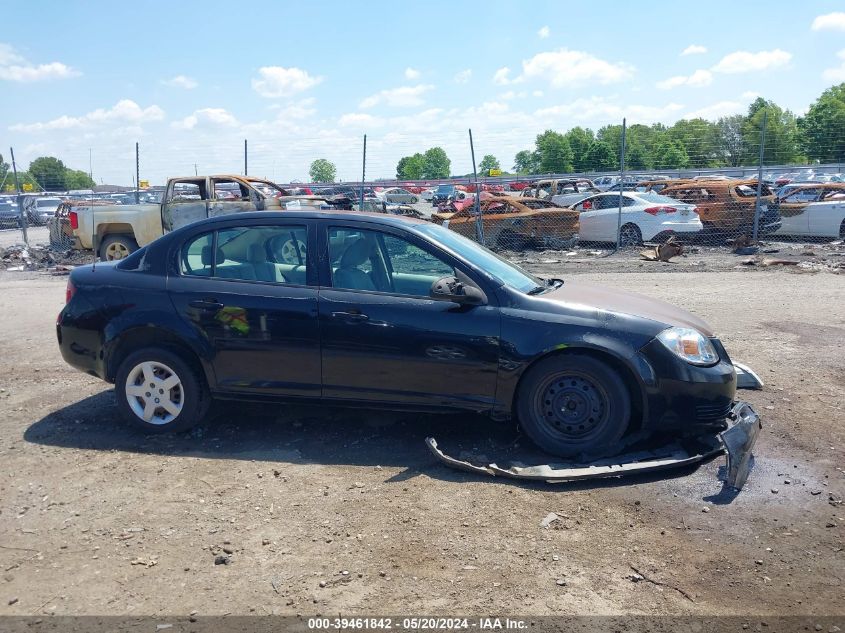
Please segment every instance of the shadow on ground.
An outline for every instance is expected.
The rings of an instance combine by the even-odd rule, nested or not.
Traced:
[[[433,478],[450,481],[480,480],[507,485],[564,491],[628,485],[686,476],[695,471],[697,466],[611,479],[555,484],[489,477],[453,470],[440,463],[429,451],[423,440],[429,436],[435,437],[442,449],[457,458],[468,452],[481,461],[547,463],[555,459],[534,448],[513,424],[495,422],[484,416],[466,413],[437,415],[334,407],[316,405],[262,404],[216,402],[209,420],[188,432],[177,434],[147,434],[124,421],[119,414],[113,393],[110,389],[62,408],[33,423],[24,433],[24,440],[37,444],[95,451],[119,451],[175,457],[187,456],[214,459],[233,459],[274,461],[278,463],[400,467],[405,469],[387,481],[401,481],[423,474]]]

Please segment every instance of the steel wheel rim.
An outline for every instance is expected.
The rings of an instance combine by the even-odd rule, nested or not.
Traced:
[[[306,254],[306,245],[301,241],[288,240],[282,245],[281,252],[281,256],[285,263],[292,264],[298,264],[300,260],[300,255],[304,258]]]
[[[620,246],[636,246],[639,242],[639,235],[634,226],[622,227],[620,234]]]
[[[108,261],[120,260],[126,257],[130,254],[128,248],[124,243],[116,242],[108,245],[106,249],[106,257]]]
[[[589,376],[581,372],[570,371],[549,376],[541,385],[535,398],[535,413],[540,416],[546,429],[554,436],[567,441],[585,442],[590,440],[602,431],[609,417],[610,411],[608,393]]]
[[[145,361],[135,366],[128,374],[124,387],[127,401],[132,412],[147,424],[158,425],[168,424],[178,417],[184,406],[185,395],[180,378],[169,366],[156,361]]]

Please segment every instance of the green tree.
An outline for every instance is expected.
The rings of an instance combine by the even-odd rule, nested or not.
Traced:
[[[429,179],[448,178],[451,172],[451,162],[443,149],[439,147],[435,147],[427,150],[424,154],[424,167],[423,178]]]
[[[800,147],[809,158],[823,162],[845,162],[845,82],[825,90],[822,94],[810,107],[806,115],[798,120],[798,125],[800,136]]]
[[[676,140],[667,139],[662,141],[655,147],[654,154],[654,167],[657,169],[675,169],[686,168],[689,164],[689,158],[682,143]]]
[[[334,164],[326,159],[320,158],[313,161],[310,166],[309,173],[312,182],[329,183],[334,182],[336,177],[336,168]]]
[[[4,161],[2,154],[0,154],[0,183],[2,183],[8,174],[10,169],[10,165]]]
[[[642,145],[638,144],[631,146],[626,144],[625,167],[631,170],[642,170],[650,168],[650,163],[648,154]]]
[[[802,159],[798,145],[798,128],[795,116],[788,110],[783,110],[772,101],[767,101],[759,96],[749,107],[749,112],[743,124],[742,133],[747,150],[744,162],[748,164],[754,164],[758,162],[763,119],[766,118],[766,129],[763,164],[776,164],[784,164],[798,162]]]
[[[415,180],[422,179],[425,171],[425,160],[423,154],[416,153],[411,156],[402,157],[399,161],[396,169],[397,179],[404,180]]]
[[[66,172],[66,186],[68,190],[85,189],[92,189],[96,184],[86,171],[69,169]]]
[[[701,118],[683,119],[678,121],[667,131],[669,138],[673,139],[682,145],[688,157],[689,166],[699,168],[716,166],[720,163],[719,158],[719,131],[716,124]]]
[[[39,157],[31,162],[28,170],[31,175],[37,182],[43,190],[50,191],[63,191],[67,189],[66,180],[66,168],[62,161],[54,157]]]
[[[478,166],[478,170],[481,174],[485,175],[489,175],[489,171],[493,169],[500,170],[501,168],[499,161],[491,154],[486,154],[482,159]]]
[[[573,171],[573,158],[572,151],[564,135],[552,130],[547,130],[536,137],[536,150],[539,157],[539,171],[542,173],[564,173]]]
[[[536,151],[522,150],[515,154],[513,170],[519,174],[534,174],[539,172],[539,157]]]
[[[743,126],[745,122],[745,116],[739,114],[720,118],[716,124],[718,130],[717,149],[723,161],[728,165],[732,167],[740,165],[743,157],[746,153],[745,139],[742,133]]]
[[[608,143],[604,141],[596,141],[588,148],[585,160],[587,170],[594,171],[605,171],[618,168],[618,160],[616,156]]]
[[[573,168],[575,172],[584,172],[588,169],[585,160],[588,149],[595,139],[594,133],[589,129],[585,129],[580,127],[576,127],[569,130],[565,135],[565,137],[571,149],[573,158]]]

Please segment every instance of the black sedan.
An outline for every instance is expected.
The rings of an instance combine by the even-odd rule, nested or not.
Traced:
[[[703,320],[668,304],[618,290],[534,276],[450,230],[427,222],[383,214],[289,211],[229,215],[198,222],[165,235],[120,262],[75,268],[69,279],[66,305],[57,319],[57,335],[63,357],[71,365],[115,384],[119,408],[128,419],[150,431],[183,430],[203,419],[213,399],[314,400],[420,411],[470,410],[499,419],[515,418],[540,447],[561,457],[606,451],[632,430],[671,431],[681,435],[724,429],[736,389],[736,371],[718,338]]]

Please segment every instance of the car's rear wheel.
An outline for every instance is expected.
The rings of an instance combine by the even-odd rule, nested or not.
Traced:
[[[634,224],[629,223],[624,225],[620,229],[619,240],[619,244],[621,248],[632,247],[642,244],[642,235],[638,226]]]
[[[100,259],[104,261],[118,261],[127,257],[139,248],[139,246],[135,239],[128,235],[118,234],[114,235],[109,235],[104,238],[100,246]]]
[[[839,233],[839,237],[845,239],[845,220],[843,220],[840,226]]]
[[[532,367],[522,381],[517,400],[517,417],[525,433],[542,449],[552,454],[565,457],[575,457],[581,455],[600,455],[610,453],[627,430],[631,416],[631,401],[629,393],[617,371],[605,363],[591,356],[576,354],[551,357],[541,361]]]
[[[118,407],[127,420],[149,432],[159,433],[186,430],[201,420],[207,411],[209,403],[208,389],[204,381],[190,365],[174,352],[161,348],[147,348],[132,353],[126,357],[118,369],[115,381],[115,390]]]

